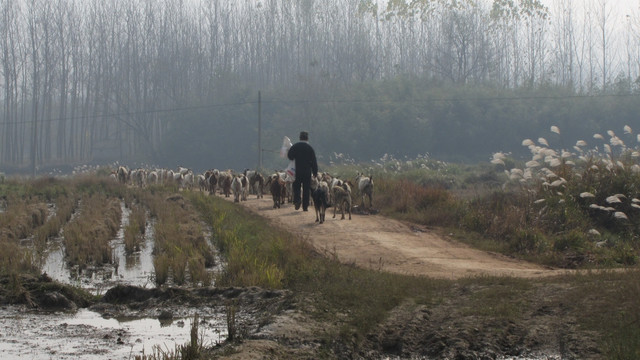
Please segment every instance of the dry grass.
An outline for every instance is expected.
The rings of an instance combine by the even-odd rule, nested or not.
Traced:
[[[54,215],[50,217],[44,225],[36,230],[34,236],[34,240],[36,247],[43,248],[47,241],[48,240],[59,235],[61,230],[66,223],[70,220],[78,205],[78,199],[73,195],[61,194],[55,202],[56,206],[56,210]]]
[[[44,224],[47,216],[47,208],[46,203],[25,201],[22,199],[15,198],[8,201],[8,205],[6,211],[0,214],[0,237],[12,240],[17,240],[24,239],[32,235],[35,229]]]
[[[154,253],[156,257],[163,255],[171,259],[168,265],[170,277],[166,280],[179,285],[189,282],[193,285],[202,284],[210,284],[210,280],[203,272],[200,263],[204,264],[205,268],[214,264],[214,254],[203,234],[203,228],[199,218],[194,212],[189,203],[180,195],[174,195],[166,196],[166,194],[158,193],[143,200],[157,218],[154,231],[155,235],[155,242]],[[166,262],[161,262],[159,266],[167,266]],[[196,268],[190,269],[188,264],[193,264]]]
[[[426,225],[449,226],[456,226],[461,212],[460,208],[461,204],[453,197],[449,191],[438,185],[433,186],[429,185],[420,185],[404,179],[379,178],[375,183],[375,205],[379,207],[384,214],[391,214],[401,219]]]
[[[120,225],[121,215],[120,200],[97,193],[92,195],[84,195],[82,198],[78,217],[64,226],[64,241],[67,261],[71,265],[79,265],[81,268],[91,264],[98,265],[112,262],[110,241],[116,236]]]

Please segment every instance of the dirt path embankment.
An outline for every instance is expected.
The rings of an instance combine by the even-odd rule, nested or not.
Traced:
[[[249,200],[241,202],[241,205],[266,218],[286,230],[300,234],[316,248],[334,255],[343,262],[395,273],[453,279],[481,275],[527,277],[537,277],[564,274],[565,270],[552,270],[538,265],[475,249],[440,234],[436,231],[421,226],[405,223],[379,215],[353,215],[351,220],[340,220],[340,213],[333,218],[333,209],[328,209],[325,224],[315,223],[316,215],[311,207],[308,212],[296,211],[292,204],[284,204],[281,209],[273,209],[273,203],[269,195],[260,200],[251,195]]]

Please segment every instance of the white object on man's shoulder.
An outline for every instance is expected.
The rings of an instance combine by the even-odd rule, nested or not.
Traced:
[[[284,136],[283,141],[282,148],[281,146],[280,156],[283,158],[287,158],[287,154],[289,149],[292,145],[292,143],[290,139],[286,136]]]

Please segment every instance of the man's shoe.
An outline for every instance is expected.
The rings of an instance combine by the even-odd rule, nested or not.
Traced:
[[[299,210],[301,205],[299,203],[295,203],[295,210]]]
[[[307,208],[303,208],[303,211],[307,212],[309,210]]]

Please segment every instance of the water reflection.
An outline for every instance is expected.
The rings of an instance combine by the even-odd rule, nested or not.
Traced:
[[[153,286],[153,279],[154,271],[152,254],[154,243],[154,221],[148,221],[145,228],[144,241],[141,246],[141,250],[129,255],[125,254],[124,241],[124,229],[129,223],[130,211],[122,201],[121,206],[122,214],[121,225],[116,237],[111,241],[112,253],[112,263],[99,267],[90,267],[80,271],[76,268],[69,268],[65,260],[64,252],[63,233],[59,238],[53,239],[49,242],[49,247],[42,265],[42,272],[46,274],[53,279],[62,283],[79,286],[94,294],[99,295],[105,292],[109,288],[119,284],[146,287]]]
[[[175,319],[170,323],[163,323],[157,319],[104,319],[97,313],[83,309],[74,314],[64,313],[38,314],[26,313],[18,306],[0,309],[0,326],[3,330],[0,336],[0,359],[106,359],[130,359],[137,355],[145,354],[149,355],[160,349],[166,352],[189,342],[193,317]],[[223,342],[227,335],[223,315],[204,316],[200,315],[198,336],[206,347]],[[186,313],[195,314],[205,312],[213,313],[212,309],[185,309]]]

